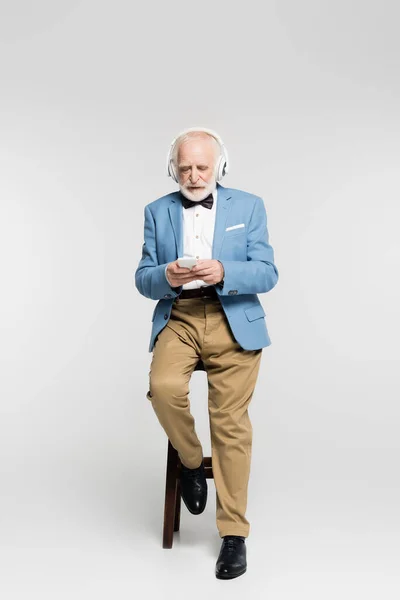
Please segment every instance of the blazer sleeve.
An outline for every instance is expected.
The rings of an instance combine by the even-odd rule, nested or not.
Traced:
[[[182,286],[173,288],[169,283],[166,276],[166,268],[169,263],[158,264],[155,234],[155,222],[149,206],[145,206],[144,213],[144,243],[142,247],[142,256],[134,275],[135,286],[143,296],[156,300],[163,298],[173,298],[179,295]]]

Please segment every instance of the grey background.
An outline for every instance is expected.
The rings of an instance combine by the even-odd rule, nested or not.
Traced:
[[[134,3],[126,1],[14,2],[0,2],[1,367],[0,590],[4,598],[130,598],[134,595],[181,597],[203,598],[205,594],[242,598],[245,591],[255,599],[399,598],[399,400],[400,332],[399,151],[400,107],[398,3],[386,1],[296,1],[229,3],[225,1]],[[280,280],[273,292],[261,296],[273,345],[264,350],[259,380],[250,410],[254,431],[253,458],[249,494],[248,573],[231,583],[215,580],[214,567],[220,544],[216,529],[213,481],[206,513],[196,518],[183,509],[181,531],[171,551],[161,549],[166,438],[145,396],[148,387],[150,319],[155,303],[139,295],[131,279],[141,255],[144,204],[177,188],[164,172],[168,146],[179,130],[197,125],[216,129],[230,153],[231,172],[221,183],[263,196]],[[206,456],[210,452],[204,372],[192,375],[191,403]]]

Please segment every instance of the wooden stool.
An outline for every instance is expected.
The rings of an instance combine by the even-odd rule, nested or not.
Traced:
[[[163,535],[163,548],[168,549],[172,548],[173,542],[173,535],[174,531],[179,531],[180,525],[181,496],[180,489],[180,480],[181,462],[179,458],[177,450],[173,446],[168,438],[165,496]],[[204,457],[205,476],[209,479],[213,478],[212,465],[212,461],[211,457]],[[205,370],[204,365],[200,359],[194,370]]]

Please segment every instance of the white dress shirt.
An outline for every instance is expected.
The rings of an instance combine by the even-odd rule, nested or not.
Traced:
[[[199,204],[185,209],[182,203],[183,233],[183,257],[195,257],[198,259],[212,259],[212,247],[214,234],[217,200],[217,188],[212,192],[213,200],[213,205],[211,209],[206,208]],[[183,289],[194,289],[199,287],[213,285],[199,279],[187,283],[182,286]],[[166,271],[166,266],[165,273],[168,283],[169,283]]]

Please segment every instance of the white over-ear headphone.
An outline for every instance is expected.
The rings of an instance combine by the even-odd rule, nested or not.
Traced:
[[[222,140],[217,133],[209,129],[198,127],[194,127],[184,130],[175,137],[170,146],[167,157],[167,176],[171,176],[174,181],[178,183],[178,178],[172,160],[174,147],[178,138],[187,133],[192,132],[203,132],[207,133],[216,139],[220,146],[221,154],[216,169],[216,180],[220,181],[224,175],[228,173],[229,165],[228,155],[226,149]]]

